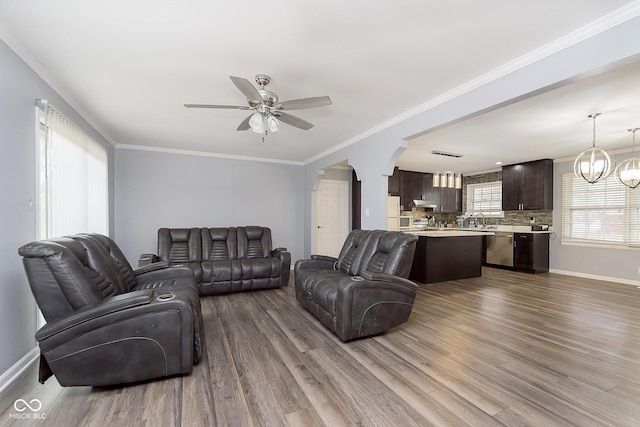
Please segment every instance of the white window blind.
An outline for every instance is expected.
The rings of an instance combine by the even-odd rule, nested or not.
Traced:
[[[640,191],[632,190],[620,183],[614,175],[602,181],[591,184],[571,173],[562,175],[562,241],[569,241],[617,244],[621,245],[636,246],[640,245]]]
[[[39,238],[45,238],[61,236],[83,232],[95,232],[108,235],[108,154],[106,149],[65,117],[52,106],[46,103],[38,102],[39,130]]]
[[[467,214],[476,214],[481,213],[487,216],[501,217],[504,215],[502,209],[502,181],[495,181],[487,183],[471,184],[467,186]]]

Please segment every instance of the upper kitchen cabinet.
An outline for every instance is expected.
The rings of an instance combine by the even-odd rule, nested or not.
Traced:
[[[394,196],[399,196],[400,194],[400,182],[399,171],[397,167],[395,167],[392,176],[389,176],[388,181],[388,191],[389,195]]]
[[[462,192],[460,189],[438,188],[433,188],[433,174],[419,172],[399,170],[396,168],[393,175],[389,177],[388,188],[389,195],[400,195],[401,210],[408,211],[415,207],[414,200],[425,200],[428,204],[436,206],[435,211],[440,212],[460,212],[462,208]]]
[[[425,174],[419,172],[409,171],[404,171],[400,170],[399,173],[400,178],[399,181],[400,191],[399,193],[401,206],[403,210],[411,210],[415,205],[413,200],[425,200],[425,190],[424,185],[426,180],[425,178]]]
[[[439,201],[437,211],[442,212],[462,212],[462,190],[445,187],[446,188],[440,188],[439,193]]]
[[[540,160],[505,166],[502,167],[502,207],[503,211],[519,210],[553,210],[553,162],[550,158]]]

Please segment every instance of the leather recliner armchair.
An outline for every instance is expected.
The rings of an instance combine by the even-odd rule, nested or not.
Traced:
[[[310,259],[296,261],[294,269],[296,298],[300,303],[343,341],[375,335],[386,331],[407,321],[411,312],[417,291],[418,285],[408,279],[412,264],[417,240],[417,236],[397,232],[378,230],[371,231],[355,230],[348,235],[338,258],[313,254]]]
[[[41,351],[39,380],[43,383],[53,373],[62,386],[101,386],[136,382],[171,375],[188,373],[201,356],[202,319],[197,287],[191,270],[187,268],[167,268],[166,264],[155,264],[141,269],[133,270],[115,243],[106,236],[92,234],[38,241],[22,246],[19,250],[33,295],[47,322],[35,335]]]

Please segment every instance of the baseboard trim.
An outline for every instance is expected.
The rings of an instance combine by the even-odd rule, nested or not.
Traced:
[[[635,286],[640,286],[640,281],[635,281],[631,280],[612,277],[596,275],[578,272],[561,270],[557,269],[549,269],[549,272],[554,273],[583,278],[598,280],[620,283]]]
[[[12,383],[34,362],[38,359],[40,353],[39,351],[39,347],[35,347],[12,366],[0,376],[0,394]]]

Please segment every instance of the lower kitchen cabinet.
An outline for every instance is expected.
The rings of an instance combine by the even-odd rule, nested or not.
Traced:
[[[514,268],[518,270],[524,270],[535,273],[547,272],[549,269],[549,233],[514,233]]]
[[[476,277],[480,277],[482,273],[482,262],[484,237],[480,233],[476,235],[458,236],[452,235],[433,237],[419,235],[409,279],[423,284]]]

